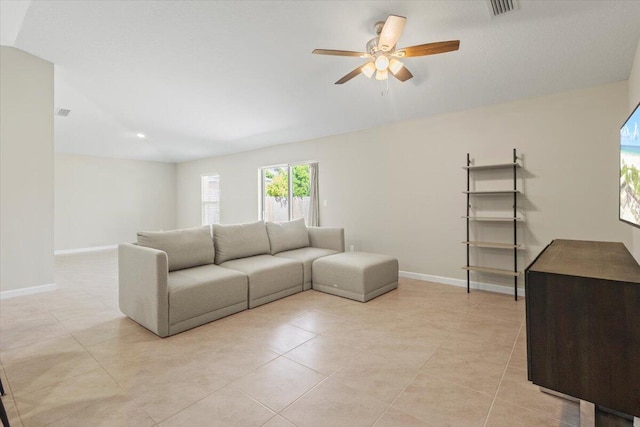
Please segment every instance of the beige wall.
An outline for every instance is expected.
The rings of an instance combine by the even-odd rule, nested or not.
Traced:
[[[14,48],[1,46],[0,53],[0,290],[5,291],[53,283],[54,190],[53,181],[54,172],[53,151],[54,68],[53,64]]]
[[[176,207],[175,164],[146,161],[112,159],[73,155],[55,154],[55,251],[113,245],[122,242],[135,240],[137,231],[145,230],[176,229]]]
[[[256,220],[258,210],[257,167],[285,162],[317,160],[320,166],[320,198],[328,203],[321,208],[321,225],[344,226],[347,246],[354,244],[357,250],[390,254],[399,258],[401,270],[456,279],[466,278],[460,267],[465,263],[464,237],[465,196],[460,192],[466,187],[466,174],[462,169],[468,151],[478,164],[510,162],[513,147],[523,154],[526,226],[520,232],[527,249],[518,261],[522,270],[554,237],[632,242],[628,227],[617,219],[618,132],[621,118],[627,114],[627,82],[614,84],[475,109],[303,142],[276,146],[249,152],[179,164],[177,168],[178,227],[198,226],[200,220],[199,179],[201,174],[216,172],[221,176],[221,220],[226,223]],[[511,266],[510,254],[486,249],[481,256],[483,262],[507,268]],[[511,238],[511,229],[496,227],[480,235],[482,239]],[[482,282],[508,285],[511,281],[492,276],[479,277]],[[482,181],[479,185],[489,186],[492,182]]]
[[[628,94],[629,104],[629,114],[640,102],[640,44],[639,42],[636,52],[633,65],[628,82],[629,90]],[[640,262],[640,229],[634,228],[631,230],[632,240],[632,251],[637,261]]]

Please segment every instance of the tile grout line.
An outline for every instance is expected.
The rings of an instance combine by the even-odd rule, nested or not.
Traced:
[[[261,347],[278,355],[276,358],[267,361],[261,364],[252,370],[233,380],[231,380],[222,386],[187,406],[163,419],[157,422],[158,425],[172,417],[173,417],[211,396],[226,387],[231,387],[245,395],[262,406],[275,413],[275,415],[280,415],[280,413],[274,410],[237,387],[234,383],[264,366],[276,360],[281,357],[283,357],[295,363],[297,362],[288,358],[281,354],[266,346],[261,346]],[[156,420],[149,415],[151,419]]]
[[[3,386],[5,393],[5,395],[9,395],[10,396],[12,401],[13,401],[13,406],[17,414],[19,420],[21,424],[24,424],[22,420],[22,415],[21,417],[20,411],[17,404],[16,403],[15,396],[11,387],[11,385],[8,378],[6,372],[5,367],[3,364],[0,368],[6,381],[6,387],[3,382]],[[7,393],[7,389],[9,390]]]
[[[21,414],[15,399],[15,395],[12,390],[11,383],[7,375],[4,363],[0,364],[0,368],[5,379],[6,385],[3,382],[3,387],[5,390],[5,395],[9,394],[13,402],[13,405],[17,414],[19,422],[24,425]],[[40,304],[40,303],[36,298],[36,303]],[[44,306],[42,308],[48,312]],[[25,346],[19,346],[18,349]],[[7,394],[7,388],[9,391]],[[4,350],[7,351],[9,350]]]
[[[290,407],[310,393],[337,373],[344,369],[344,367],[350,363],[354,360],[360,355],[366,351],[366,349],[363,349],[355,354],[342,366],[327,376],[321,381],[283,408],[278,414],[285,419],[295,425],[295,424],[283,415],[283,413],[286,409]],[[318,374],[324,375],[316,370],[290,358],[286,356],[286,353],[281,356],[290,360],[314,371],[320,373]],[[343,320],[347,320],[350,322],[355,322],[352,320],[342,318]],[[325,336],[321,333],[316,336]],[[386,412],[386,408],[381,415],[381,416]],[[374,424],[378,421],[378,417],[374,422]],[[322,312],[325,314],[332,314],[330,313]]]
[[[65,379],[54,384],[57,384],[100,369],[108,375],[120,391],[127,397],[154,422],[154,426],[158,424],[148,412],[141,407],[140,407],[133,397],[128,394],[105,367],[100,362],[83,343],[78,340],[77,338],[48,307],[41,303],[40,303],[43,307],[69,334],[97,364],[99,368],[93,369],[87,372],[81,373]],[[88,293],[84,288],[80,287],[79,290],[86,296],[99,302],[110,310],[114,310],[97,297]],[[62,417],[52,421],[48,424],[67,418],[87,408],[87,406]],[[25,424],[22,420],[21,416],[21,424]],[[48,386],[37,389],[39,390]],[[17,410],[18,410],[17,405],[15,405]]]
[[[57,318],[53,313],[51,313],[61,324],[69,333],[90,356],[95,360],[98,365],[111,379],[116,385],[119,390],[136,405],[136,407],[142,411],[154,422],[154,426],[160,425],[160,423],[182,411],[182,410],[160,421],[156,421],[153,416],[146,411],[128,392],[123,389],[121,385],[106,368],[93,354],[90,350],[73,335]],[[112,310],[114,309],[105,304],[97,297],[89,294],[82,288],[80,289],[90,297],[96,299],[108,308]],[[91,345],[97,345],[104,342],[109,341],[109,339],[105,340]],[[75,413],[80,411],[76,411]]]
[[[493,409],[495,403],[503,381],[505,376],[517,344],[518,339],[525,323],[526,319],[522,319],[520,327],[515,339],[508,359],[506,364],[494,395],[493,399],[486,416],[482,427],[486,427],[491,413]]]
[[[266,346],[260,346],[263,348],[278,355],[273,359],[269,360],[261,364],[252,370],[238,378],[230,381],[210,393],[208,393],[201,398],[192,403],[176,412],[157,422],[156,426],[167,420],[190,408],[205,399],[209,397],[218,392],[226,387],[232,387],[246,395],[253,400],[257,402],[262,406],[273,412],[276,412],[262,403],[253,398],[233,384],[236,381],[251,373],[282,356],[282,355],[277,352]],[[150,415],[148,416],[155,421],[155,419]]]
[[[95,360],[99,367],[106,371],[95,358],[68,329],[60,320],[49,308],[36,299],[36,302],[41,305],[44,310],[52,316],[55,320],[69,335],[74,340],[81,346],[83,350],[89,354],[91,358]],[[74,375],[57,382],[45,385],[39,388],[28,391],[27,393],[32,393],[43,389],[47,387],[52,387],[65,381],[73,379],[85,374],[95,371],[100,368],[96,368],[85,372]],[[23,420],[23,416],[16,402],[15,394],[11,390],[11,396],[21,424],[25,425],[26,424]],[[46,423],[45,425],[64,419],[86,408],[81,408],[76,411]],[[9,389],[12,390],[10,380],[6,375],[6,371],[3,365],[3,371],[8,384]],[[16,347],[15,349],[21,348],[30,345],[37,344],[35,343]],[[96,298],[94,297],[87,294],[90,298]],[[64,338],[62,337],[53,337],[56,338]],[[86,293],[83,289],[82,292]]]
[[[435,354],[442,346],[442,344],[440,344],[433,353],[419,368],[416,373],[408,382],[381,414],[374,422],[372,425],[372,427],[382,418],[405,391],[411,383],[415,380],[422,370],[427,364]],[[471,310],[467,311],[462,320],[452,331],[446,338],[449,338],[455,334],[455,333],[460,327],[462,323],[476,308],[480,302],[475,304]],[[422,421],[427,422],[420,418],[414,417]],[[441,290],[439,293],[443,292],[445,290]]]
[[[299,329],[315,334],[315,336],[299,344],[283,353],[281,353],[265,345],[261,345],[261,347],[278,355],[273,359],[269,360],[261,364],[250,371],[235,379],[230,381],[223,386],[212,392],[204,396],[200,399],[175,413],[160,421],[157,423],[159,424],[200,402],[226,387],[232,387],[258,403],[264,407],[278,415],[282,416],[280,412],[284,411],[289,406],[294,403],[323,382],[329,377],[325,378],[305,393],[284,408],[279,412],[275,411],[251,396],[233,384],[235,382],[279,358],[283,357],[290,361],[298,364],[319,374],[325,375],[317,371],[286,356],[285,354],[313,339],[321,335],[312,331],[308,331],[305,329],[294,325],[289,325]],[[286,322],[284,323],[288,325],[290,324]]]
[[[121,392],[128,398],[154,422],[157,424],[154,418],[143,408],[137,403],[133,397],[122,388],[120,384],[113,376],[83,343],[63,324],[59,318],[46,307],[45,308],[84,350],[97,364],[99,368],[94,369],[71,377],[64,380],[63,381],[83,375],[98,369],[100,369],[107,374]],[[112,310],[112,308],[106,305],[95,296],[89,294],[81,287],[82,292],[92,299],[96,299],[106,307]],[[81,411],[87,408],[85,407],[77,410],[59,419],[52,421],[53,422],[61,420]],[[59,384],[61,381],[55,384]],[[104,342],[109,340],[105,340]]]
[[[534,408],[530,408],[511,402],[507,400],[503,400],[503,402],[511,406],[530,412],[537,414],[555,422],[559,422],[562,426],[575,427],[580,427],[579,423],[575,425],[562,420],[556,417],[551,416],[546,413]],[[502,378],[499,387],[497,391],[495,400],[498,400],[497,395],[502,382]],[[525,370],[526,368],[513,367],[512,369]],[[509,364],[508,362],[507,367],[508,369]],[[527,320],[523,320],[524,323]],[[510,356],[509,363],[511,359]],[[541,394],[543,392],[540,390]],[[493,401],[492,406],[493,408]],[[517,345],[517,339],[516,342]]]
[[[89,350],[60,320],[60,319],[47,309],[50,313],[70,335],[97,364],[99,368],[94,369],[71,377],[57,383],[58,384],[64,381],[81,376],[99,369],[107,374],[121,392],[139,406],[135,401],[120,385],[111,374]],[[69,417],[87,408],[86,406],[71,413],[53,421],[52,423]],[[139,408],[147,414],[151,420],[155,421],[143,408]],[[89,297],[95,299],[96,297],[88,294],[82,289]],[[87,407],[93,406],[91,404]]]
[[[563,425],[575,427],[579,427],[579,424],[577,425],[570,424],[562,420],[555,417],[550,416],[546,413],[536,409],[530,408],[507,401],[504,402],[509,405],[531,412],[538,414],[550,420],[561,423]],[[506,369],[505,370],[503,376],[499,384],[498,390],[496,392],[496,396],[494,400],[497,400],[497,395],[503,380],[505,374],[507,369]],[[524,326],[526,326],[526,318],[522,320],[518,338]],[[515,349],[515,344],[514,346],[508,362],[507,363],[507,368],[508,368],[512,356]],[[521,368],[512,368],[515,369],[523,369]],[[492,403],[491,410],[493,407],[493,401]],[[517,345],[517,338],[515,343]],[[485,423],[489,420],[487,416],[487,420]]]
[[[285,417],[282,413],[288,408],[303,398],[321,385],[338,372],[342,370],[342,369],[359,355],[366,350],[362,350],[355,355],[347,362],[341,367],[336,370],[327,376],[293,401],[283,408],[278,414],[284,418],[288,421],[295,425],[296,424]],[[314,372],[318,372],[319,374],[324,375],[316,370],[289,358],[283,355],[287,359],[313,370]]]
[[[440,344],[433,353],[422,365],[417,372],[413,377],[398,394],[394,400],[389,404],[385,410],[376,420],[373,425],[373,426],[384,416],[407,388],[416,378],[424,368],[431,359],[440,348],[443,344]],[[481,304],[482,300],[481,300],[474,304],[472,308],[466,312],[462,320],[451,332],[446,338],[453,336],[460,328],[462,324],[478,307]],[[521,323],[518,333],[514,342],[514,347],[512,347],[511,352],[512,353],[515,346],[515,343],[522,327]],[[463,387],[468,388],[482,394],[486,394],[487,393],[480,392],[472,388],[465,386]],[[446,378],[440,377],[434,374],[435,377],[447,380]],[[487,415],[491,412],[491,407],[493,407],[493,401],[492,404]],[[420,420],[429,424],[428,422],[418,418]],[[511,353],[509,356],[509,360],[511,360]],[[507,372],[503,370],[503,377],[505,372]],[[508,366],[509,361],[507,361]]]

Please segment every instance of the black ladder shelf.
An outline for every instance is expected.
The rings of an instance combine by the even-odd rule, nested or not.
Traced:
[[[466,195],[467,202],[466,209],[466,231],[466,241],[462,242],[466,247],[466,265],[461,268],[466,270],[467,282],[467,293],[470,293],[470,275],[471,271],[506,276],[512,276],[514,281],[514,299],[518,299],[517,288],[519,275],[517,258],[518,252],[523,247],[518,243],[517,224],[524,220],[518,216],[517,205],[519,191],[517,187],[517,171],[521,166],[518,159],[515,147],[513,153],[513,159],[511,163],[483,165],[472,165],[469,153],[467,153],[466,166],[462,168],[467,171],[467,190],[462,192]],[[513,169],[513,190],[479,191],[471,190],[471,176],[474,171],[496,170],[497,169]],[[472,221],[507,222],[513,222],[513,242],[491,242],[471,240],[470,227]],[[513,250],[513,270],[470,265],[470,251],[472,247]],[[471,213],[471,197],[504,196],[513,198],[513,216],[477,216]]]

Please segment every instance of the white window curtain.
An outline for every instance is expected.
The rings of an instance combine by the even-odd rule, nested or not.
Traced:
[[[318,163],[309,163],[310,189],[310,203],[308,213],[308,218],[306,218],[306,222],[308,226],[319,226],[319,194],[318,171]]]

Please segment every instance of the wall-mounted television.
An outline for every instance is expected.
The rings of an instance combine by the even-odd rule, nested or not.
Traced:
[[[640,228],[640,103],[639,103],[620,129],[620,164],[619,219]]]

